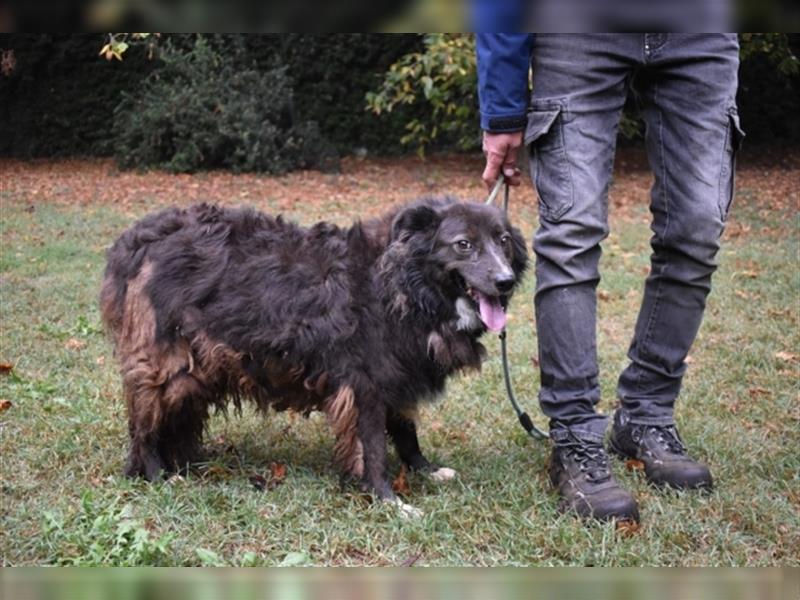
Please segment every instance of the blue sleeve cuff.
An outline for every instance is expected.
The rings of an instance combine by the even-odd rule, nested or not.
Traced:
[[[519,113],[499,115],[490,115],[482,112],[480,116],[480,125],[483,130],[500,133],[501,132],[511,132],[525,130],[527,123],[527,117],[525,113]]]

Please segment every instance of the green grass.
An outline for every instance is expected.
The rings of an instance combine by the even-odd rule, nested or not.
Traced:
[[[643,527],[632,534],[558,514],[543,472],[549,446],[528,439],[517,424],[503,391],[497,340],[487,339],[491,356],[481,374],[454,378],[444,399],[422,411],[421,439],[431,458],[457,469],[460,478],[442,486],[412,475],[409,501],[426,512],[423,518],[412,522],[350,488],[342,489],[331,463],[332,440],[320,415],[305,419],[279,414],[264,419],[247,410],[242,417],[213,417],[206,440],[211,464],[182,480],[154,485],[121,477],[126,450],[126,423],[112,350],[101,331],[97,301],[104,249],[132,219],[129,207],[37,204],[33,212],[19,199],[2,197],[0,272],[0,359],[14,364],[13,372],[0,378],[0,398],[12,401],[12,408],[0,413],[2,500],[0,528],[0,559],[4,565],[56,564],[77,565],[398,565],[408,561],[428,565],[800,565],[800,423],[798,343],[798,231],[796,215],[756,209],[754,192],[742,189],[735,212],[737,221],[751,226],[750,233],[726,240],[703,328],[695,346],[677,412],[680,428],[694,455],[711,465],[718,485],[710,495],[658,491],[616,464],[618,478],[633,490],[641,503]],[[604,411],[612,411],[616,378],[622,367],[638,306],[649,253],[646,209],[638,206],[612,218],[612,235],[605,245],[599,335]],[[511,310],[510,345],[516,391],[528,411],[543,425],[535,403],[538,375],[530,363],[536,347],[531,302],[532,275]],[[257,491],[247,478],[256,473],[268,475],[272,460],[289,466],[285,482],[269,491]],[[529,235],[535,224],[534,212],[524,206],[515,212]],[[358,207],[329,206],[343,220],[356,215]],[[136,216],[153,207],[142,205],[134,209]],[[392,452],[391,471],[400,468]]]

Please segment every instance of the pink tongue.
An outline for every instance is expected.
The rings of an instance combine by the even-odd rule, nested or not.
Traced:
[[[474,293],[479,302],[480,318],[490,331],[497,332],[502,330],[506,323],[506,314],[497,297],[488,297],[475,289]]]

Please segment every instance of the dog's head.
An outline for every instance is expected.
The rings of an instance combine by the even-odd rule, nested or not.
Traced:
[[[392,223],[392,244],[401,245],[405,250],[412,274],[406,281],[427,288],[415,298],[418,303],[448,303],[458,316],[458,328],[469,330],[482,330],[482,325],[493,331],[500,331],[506,323],[505,310],[510,297],[520,281],[528,260],[524,239],[519,230],[511,226],[505,214],[499,208],[476,203],[463,203],[452,200],[426,200],[410,206],[399,213]]]

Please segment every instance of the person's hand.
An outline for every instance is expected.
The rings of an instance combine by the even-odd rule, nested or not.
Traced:
[[[481,177],[488,189],[492,189],[498,178],[502,175],[511,186],[519,186],[521,181],[520,171],[517,167],[517,158],[519,149],[523,142],[523,131],[503,133],[495,133],[484,131],[483,138],[483,151],[486,158],[486,165]]]

